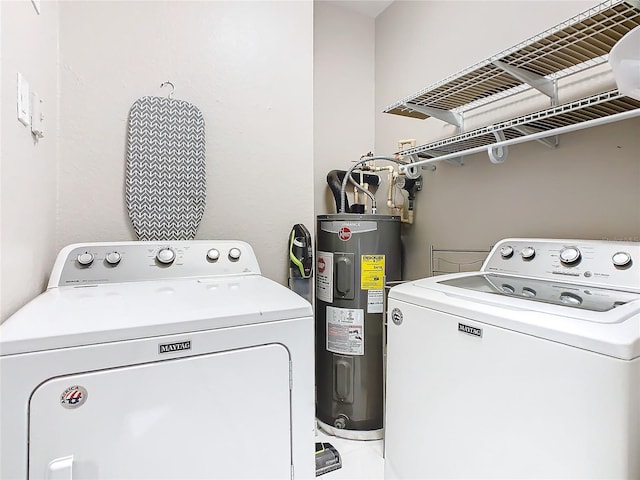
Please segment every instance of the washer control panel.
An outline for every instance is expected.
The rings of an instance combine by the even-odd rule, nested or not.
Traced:
[[[261,274],[254,251],[246,242],[221,240],[217,241],[192,240],[194,241],[170,241],[164,242],[148,241],[74,244],[64,248],[57,257],[49,283],[49,288],[60,286],[86,286],[102,284],[179,278],[202,277],[212,277],[224,275],[236,275]]]
[[[501,273],[552,280],[598,285],[635,291],[640,291],[640,242],[630,242],[583,240],[528,239],[515,238],[502,240],[492,250],[483,265],[482,271]]]

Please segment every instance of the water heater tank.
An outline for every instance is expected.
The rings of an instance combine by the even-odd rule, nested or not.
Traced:
[[[316,293],[316,414],[321,428],[337,436],[358,439],[374,439],[383,437],[383,335],[384,321],[383,317],[385,282],[401,280],[401,261],[400,216],[343,213],[317,216]]]

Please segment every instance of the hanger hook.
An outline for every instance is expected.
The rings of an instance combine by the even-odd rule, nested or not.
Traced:
[[[168,98],[171,99],[175,91],[175,87],[172,82],[168,81],[164,82],[159,86],[162,88],[168,85],[171,86],[172,91],[168,94]]]

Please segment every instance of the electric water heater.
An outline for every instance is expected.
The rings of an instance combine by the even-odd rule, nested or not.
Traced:
[[[383,437],[383,343],[385,282],[401,280],[401,259],[400,216],[341,213],[317,216],[316,291],[316,414],[321,428],[337,436],[358,439],[374,439]]]

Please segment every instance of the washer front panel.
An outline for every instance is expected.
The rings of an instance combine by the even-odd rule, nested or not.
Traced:
[[[401,311],[403,320],[400,324],[388,321],[386,422],[385,427],[385,479],[422,479],[459,478],[509,479],[524,478],[549,479],[640,479],[640,411],[640,359],[625,361],[558,342],[480,322],[473,315],[465,316],[389,299],[389,311]]]

